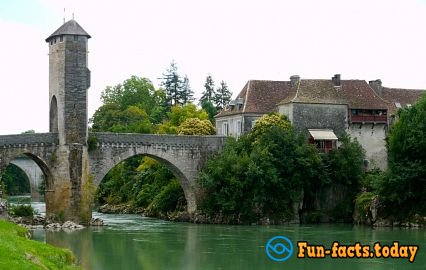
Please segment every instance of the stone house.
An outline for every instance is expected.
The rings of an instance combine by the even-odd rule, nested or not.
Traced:
[[[216,128],[218,134],[238,137],[243,133],[250,131],[256,120],[263,115],[274,111],[286,115],[297,130],[305,133],[309,142],[317,145],[320,150],[327,152],[337,146],[337,138],[346,133],[357,139],[366,151],[366,155],[369,168],[377,167],[383,169],[387,167],[387,154],[385,144],[388,128],[398,108],[409,107],[417,101],[424,91],[408,89],[399,89],[383,87],[380,80],[367,82],[363,80],[341,80],[341,75],[337,74],[330,79],[302,79],[298,76],[291,76],[289,81],[262,81],[258,80],[248,81],[235,100],[216,116]]]

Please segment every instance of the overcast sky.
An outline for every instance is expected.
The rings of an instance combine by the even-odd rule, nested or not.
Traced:
[[[72,19],[72,12],[77,21],[92,37],[89,41],[89,67],[92,72],[92,82],[89,91],[89,116],[100,106],[100,93],[108,85],[118,84],[132,75],[147,77],[159,86],[158,79],[168,67],[171,61],[175,60],[182,75],[188,75],[193,90],[200,96],[205,78],[210,73],[217,84],[222,80],[227,82],[235,96],[249,79],[270,80],[287,80],[292,75],[297,74],[304,78],[327,79],[338,73],[342,74],[342,79],[358,79],[371,80],[380,78],[385,86],[426,89],[426,0],[304,0],[292,1],[278,0],[246,1],[219,0],[211,1],[191,0],[121,1],[57,0],[0,0],[0,27],[1,39],[0,62],[0,134],[18,133],[31,129],[41,132],[48,132],[48,46],[44,39],[63,24],[64,10],[66,20]]]

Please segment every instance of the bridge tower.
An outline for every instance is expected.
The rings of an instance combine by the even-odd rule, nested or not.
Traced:
[[[91,199],[87,193],[89,176],[88,167],[87,138],[88,134],[87,91],[90,86],[90,72],[88,68],[88,40],[91,36],[73,19],[65,23],[45,40],[49,45],[49,100],[50,104],[49,123],[50,132],[57,133],[59,142],[54,156],[52,172],[55,185],[47,190],[46,201],[50,200],[51,209],[46,209],[48,213],[68,219],[84,223],[89,221],[91,217],[90,207]]]

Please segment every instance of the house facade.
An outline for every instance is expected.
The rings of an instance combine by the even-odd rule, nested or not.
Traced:
[[[336,139],[347,133],[352,138],[356,138],[366,151],[368,167],[385,169],[387,165],[387,153],[385,144],[388,128],[398,108],[406,107],[418,100],[424,91],[419,90],[397,89],[382,87],[380,80],[367,82],[363,80],[341,80],[341,76],[337,74],[330,79],[302,79],[298,76],[291,76],[289,81],[249,81],[238,95],[236,100],[216,116],[216,126],[218,134],[237,137],[246,132],[250,131],[257,119],[270,112],[278,112],[287,116],[296,130],[305,133],[309,142],[315,144],[321,151],[328,152],[337,146]]]

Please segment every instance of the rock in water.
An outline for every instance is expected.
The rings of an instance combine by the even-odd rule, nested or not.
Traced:
[[[104,224],[103,220],[99,218],[92,218],[91,222],[90,223],[91,226],[103,226]]]

